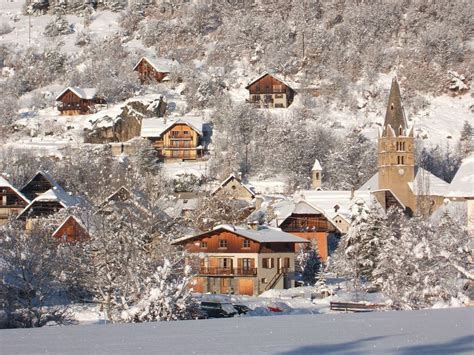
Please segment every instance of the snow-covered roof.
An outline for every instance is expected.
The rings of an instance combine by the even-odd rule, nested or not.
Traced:
[[[231,225],[219,225],[212,230],[214,231],[225,230],[231,232],[260,243],[308,243],[307,240],[282,231],[280,229],[268,227],[263,227],[259,229],[255,230],[243,227]],[[212,231],[207,231],[209,232],[202,233],[198,235],[185,237],[176,240],[171,243],[173,244],[177,244],[184,241],[193,239],[198,238],[204,235],[211,233]]]
[[[303,190],[305,191],[297,191],[294,195],[294,200],[297,202],[303,200],[307,202],[312,206],[324,212],[326,216],[334,216],[336,212],[341,213],[348,213],[355,199],[362,199],[369,205],[375,201],[375,200],[370,191],[356,191],[352,192],[348,190],[336,191]]]
[[[293,91],[295,86],[297,86],[293,83],[291,83],[287,80],[282,79],[281,77],[276,74],[266,71],[259,75],[259,76],[248,83],[245,88],[249,88],[250,86],[264,77],[268,75],[276,79],[285,85],[293,89]]]
[[[474,197],[474,154],[473,154],[463,160],[460,167],[449,186],[447,196],[452,197],[461,197],[470,198]]]
[[[50,174],[45,171],[41,170],[38,170],[28,181],[28,182],[24,184],[22,188],[19,190],[23,191],[38,175],[40,175],[46,179],[53,187],[56,186],[60,186],[56,181]]]
[[[60,100],[61,97],[69,90],[73,92],[75,94],[80,98],[82,99],[86,99],[90,100],[95,98],[96,97],[97,89],[95,88],[88,88],[72,87],[68,87],[62,91],[56,98],[56,101]]]
[[[320,163],[318,159],[316,159],[312,169],[312,171],[322,171],[322,168]]]
[[[447,182],[437,177],[433,174],[426,170],[422,168],[418,168],[415,178],[413,183],[409,183],[409,185],[415,195],[429,195],[444,196],[448,193],[449,185]]]
[[[428,171],[424,169],[419,167],[416,174],[414,181],[408,183],[414,194],[419,195],[429,193],[430,195],[445,196],[449,188],[449,184]],[[378,182],[378,173],[376,173],[364,184],[358,189],[359,192],[366,191],[375,191],[380,190]]]
[[[137,63],[134,67],[133,70],[135,70],[142,61],[145,60],[158,72],[163,73],[168,73],[175,67],[179,66],[179,63],[175,60],[173,60],[165,58],[160,58],[142,57]]]
[[[167,121],[166,124],[163,118],[155,118],[143,119],[142,123],[140,136],[145,138],[152,137],[160,137],[168,130],[177,124],[185,124],[202,136],[203,132],[203,126],[204,122],[202,117],[184,116],[186,117],[167,117]]]
[[[378,190],[378,173],[375,173],[371,178],[358,189],[360,191],[369,191],[367,190],[373,191]]]
[[[30,200],[27,198],[18,190],[12,185],[4,178],[1,175],[0,177],[0,187],[4,187],[12,189],[17,195],[25,201],[25,202],[30,203]]]
[[[255,197],[255,193],[254,188],[250,185],[245,184],[233,174],[230,174],[218,187],[211,192],[212,196],[214,194],[226,185],[232,180],[235,180],[241,185],[254,197]]]
[[[17,217],[18,218],[27,213],[34,204],[40,202],[57,202],[65,208],[69,208],[79,204],[79,200],[75,197],[68,193],[61,187],[61,186],[57,185],[52,188],[34,198]]]

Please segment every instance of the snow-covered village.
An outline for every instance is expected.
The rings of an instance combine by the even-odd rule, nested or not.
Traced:
[[[0,354],[254,354],[474,354],[474,15],[474,2],[461,0],[284,0],[0,0]]]

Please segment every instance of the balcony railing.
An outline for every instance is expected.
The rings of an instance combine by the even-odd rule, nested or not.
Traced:
[[[200,267],[199,272],[199,274],[206,275],[225,275],[246,276],[256,276],[257,274],[257,268],[234,268],[204,267]]]

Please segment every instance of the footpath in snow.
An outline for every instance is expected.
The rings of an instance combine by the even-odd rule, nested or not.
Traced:
[[[449,309],[351,314],[296,315],[275,317],[239,317],[235,318],[153,323],[56,327],[47,327],[36,329],[17,329],[0,331],[1,352],[5,354],[117,354],[144,353],[177,354],[193,353],[206,354],[245,354],[262,353],[285,354],[315,354],[320,353],[343,354],[361,354],[372,353],[395,354],[445,354],[474,353],[474,308]]]

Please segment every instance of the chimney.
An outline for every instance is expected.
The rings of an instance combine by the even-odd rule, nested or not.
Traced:
[[[248,222],[248,228],[253,230],[257,230],[259,229],[259,225],[258,221],[250,221],[252,222]]]
[[[312,169],[312,189],[317,190],[321,190],[321,182],[322,168],[318,160],[319,159],[316,159]]]

